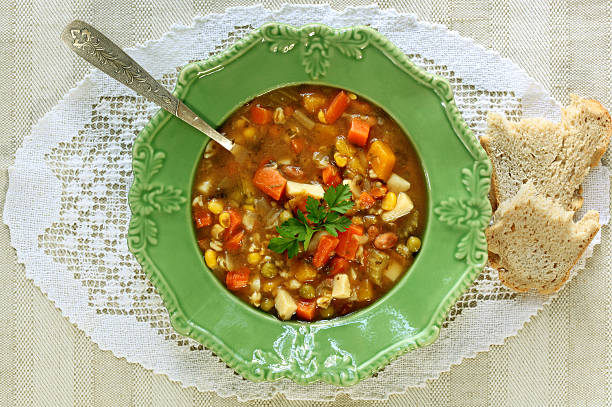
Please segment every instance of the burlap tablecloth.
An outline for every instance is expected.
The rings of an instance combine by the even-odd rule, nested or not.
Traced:
[[[509,338],[505,344],[456,366],[423,389],[408,389],[406,393],[392,396],[389,402],[354,401],[341,396],[334,405],[346,406],[379,405],[459,406],[552,405],[612,406],[612,287],[610,230],[605,228],[600,245],[582,273],[576,277],[556,300],[539,314],[515,337]],[[23,267],[16,262],[6,226],[0,225],[0,406],[189,406],[193,405],[224,406],[243,405],[234,399],[223,399],[214,394],[188,389],[101,350],[80,331],[70,324],[32,282],[25,279]],[[2,206],[7,185],[7,170],[17,149],[33,124],[88,72],[89,68],[59,42],[59,33],[67,22],[77,17],[92,23],[125,47],[161,36],[174,23],[188,24],[195,15],[221,11],[229,5],[246,5],[251,1],[206,1],[17,0],[0,4],[0,179]],[[612,3],[608,0],[518,0],[514,1],[492,0],[398,0],[380,2],[380,6],[415,13],[422,19],[443,24],[510,58],[543,84],[557,100],[567,104],[569,92],[599,99],[608,109],[612,108]],[[249,403],[258,406],[292,405],[299,406],[327,405],[331,403],[290,402],[279,396],[272,400]],[[337,9],[370,2],[345,0],[331,3]],[[280,7],[281,1],[263,1],[267,7]],[[610,165],[610,152],[604,161]]]

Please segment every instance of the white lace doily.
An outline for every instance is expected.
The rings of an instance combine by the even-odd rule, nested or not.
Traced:
[[[174,333],[161,300],[126,247],[129,218],[127,195],[131,180],[131,142],[157,108],[98,71],[93,71],[36,125],[17,153],[12,169],[4,214],[19,261],[25,264],[27,274],[72,322],[102,348],[188,386],[242,399],[269,398],[279,391],[291,399],[332,399],[339,393],[347,393],[354,398],[380,399],[411,386],[421,386],[455,364],[513,335],[552,298],[513,293],[499,285],[496,273],[487,269],[453,308],[436,343],[400,357],[375,376],[347,389],[320,383],[302,387],[287,380],[271,383],[253,383],[242,379],[202,345]],[[133,49],[128,52],[157,78],[172,89],[179,68],[190,61],[204,59],[225,48],[252,29],[272,20],[298,25],[317,21],[337,28],[366,23],[387,36],[418,64],[427,70],[447,78],[453,87],[458,107],[477,136],[485,130],[487,111],[497,110],[514,119],[525,115],[559,119],[559,106],[544,89],[513,63],[441,26],[418,21],[414,17],[371,6],[335,11],[327,6],[286,6],[277,12],[258,7],[229,9],[226,13],[197,18],[190,27],[178,26],[158,40]],[[598,209],[602,224],[609,221],[609,172],[601,165],[592,171],[584,185],[585,209]],[[599,234],[584,257],[590,256]],[[584,268],[584,259],[575,268]]]

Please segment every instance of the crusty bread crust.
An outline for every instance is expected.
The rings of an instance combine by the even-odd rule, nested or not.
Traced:
[[[492,211],[495,211],[497,209],[499,202],[499,192],[497,188],[497,178],[496,176],[495,161],[490,159],[492,167],[490,188],[489,199],[492,207]],[[490,138],[487,136],[482,136],[479,140],[481,145],[489,157],[492,155],[490,147]]]
[[[591,169],[599,165],[601,159],[607,150],[609,146],[610,139],[612,136],[612,126],[608,126],[608,132],[607,141],[604,146],[596,150],[591,163]],[[595,113],[596,111],[598,115],[606,117],[608,122],[612,122],[612,117],[608,111],[599,101],[591,99],[587,99],[586,102]],[[580,98],[572,93],[570,96],[572,100]]]

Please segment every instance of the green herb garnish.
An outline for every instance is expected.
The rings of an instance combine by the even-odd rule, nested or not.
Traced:
[[[324,203],[320,202],[312,197],[308,197],[306,203],[306,215],[298,209],[296,218],[289,219],[276,229],[280,236],[271,239],[268,246],[270,250],[279,253],[288,252],[288,257],[291,258],[297,255],[302,242],[304,249],[308,247],[314,233],[323,229],[333,236],[337,236],[338,232],[345,232],[351,223],[351,219],[341,215],[345,213],[355,205],[351,200],[352,195],[348,185],[342,184],[336,187],[330,187],[324,194]]]

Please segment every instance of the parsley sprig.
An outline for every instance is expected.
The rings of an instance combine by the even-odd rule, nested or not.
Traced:
[[[324,193],[324,203],[308,196],[306,203],[306,214],[298,209],[296,218],[291,218],[276,228],[280,236],[271,239],[269,243],[268,248],[275,252],[280,253],[287,251],[289,258],[296,256],[300,249],[301,242],[304,248],[308,248],[312,237],[318,230],[324,230],[333,236],[337,236],[338,232],[345,232],[351,223],[351,219],[342,215],[352,208],[355,203],[351,201],[352,195],[350,189],[347,185],[342,184],[335,187],[331,187]]]

